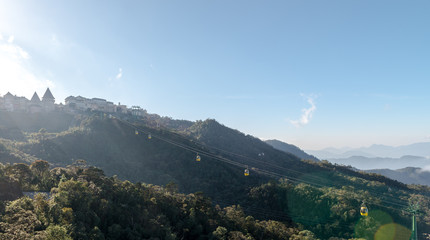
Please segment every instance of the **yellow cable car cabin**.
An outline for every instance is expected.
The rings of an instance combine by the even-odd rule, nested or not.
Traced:
[[[148,139],[151,139],[152,138],[151,134],[148,134]]]
[[[201,161],[201,157],[197,154],[196,159],[196,161],[199,161],[197,162]]]
[[[362,206],[360,209],[360,212],[361,216],[368,216],[368,210],[366,206]]]
[[[244,171],[244,176],[249,176],[249,170],[247,167]]]
[[[138,135],[139,133],[136,129],[135,131],[135,135]]]

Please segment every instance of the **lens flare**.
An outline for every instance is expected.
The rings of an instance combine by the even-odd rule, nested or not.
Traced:
[[[386,224],[381,226],[377,231],[374,236],[374,240],[407,240],[409,239],[411,235],[411,231],[405,227],[401,225],[394,223],[389,223],[391,224]]]

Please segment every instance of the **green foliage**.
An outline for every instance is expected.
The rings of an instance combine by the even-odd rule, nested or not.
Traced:
[[[213,120],[199,121],[191,126],[189,122],[171,123],[171,127],[182,131],[183,136],[163,128],[150,128],[151,123],[139,123],[140,130],[185,146],[289,177],[294,183],[286,180],[270,179],[251,168],[251,176],[243,177],[243,170],[203,155],[201,162],[195,162],[195,152],[190,152],[154,137],[150,140],[143,134],[136,135],[133,127],[115,119],[94,118],[80,118],[78,126],[59,133],[42,124],[33,133],[25,133],[25,141],[0,139],[0,161],[17,163],[0,165],[0,178],[6,182],[16,182],[24,190],[51,191],[52,197],[48,199],[38,194],[34,200],[23,198],[10,202],[1,203],[0,239],[13,239],[14,234],[24,240],[51,237],[78,239],[318,239],[348,239],[356,237],[371,239],[387,232],[394,226],[410,226],[409,216],[399,211],[399,206],[384,200],[420,203],[424,214],[418,217],[420,231],[430,232],[429,188],[418,186],[408,186],[379,175],[356,172],[348,168],[324,162],[313,163],[299,160],[293,156],[276,150],[255,138],[225,127]],[[361,217],[358,211],[364,199],[370,210],[368,218]],[[165,188],[141,183],[141,181],[165,186]],[[107,177],[116,174],[120,177]]]
[[[37,160],[29,166],[24,163],[17,163],[12,165],[8,165],[4,167],[3,172],[11,179],[19,183],[22,190],[27,191],[49,191],[56,183],[58,181],[54,175],[50,172],[49,167],[49,163],[45,161],[41,160]]]
[[[72,238],[67,234],[67,230],[65,227],[56,225],[51,225],[44,231],[46,232],[45,239],[48,240],[72,240]]]
[[[71,175],[68,180],[63,173],[63,180],[57,182],[57,186],[51,190],[53,196],[48,199],[41,195],[36,195],[34,199],[24,197],[8,203],[0,220],[0,239],[13,239],[12,236],[19,236],[23,239],[153,239],[280,239],[286,239],[294,234],[298,234],[299,230],[276,221],[266,221],[260,222],[252,217],[246,215],[240,206],[233,206],[224,208],[214,207],[211,201],[201,193],[197,193],[185,195],[156,186],[138,183],[134,184],[128,181],[121,181],[115,178],[106,178],[102,172],[93,168],[76,170],[74,166],[63,170]],[[38,165],[45,173],[44,163],[37,163],[32,167],[34,171]],[[169,184],[171,189],[175,185]]]

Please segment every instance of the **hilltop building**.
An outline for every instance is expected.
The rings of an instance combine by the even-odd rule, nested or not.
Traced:
[[[30,101],[24,97],[13,96],[9,91],[7,94],[0,98],[0,110],[13,112],[17,111],[22,112],[50,112],[55,110],[55,99],[49,89],[48,87],[41,101],[36,91]]]
[[[99,98],[95,98],[89,99],[81,96],[73,97],[75,96],[70,96],[65,99],[65,104],[68,109],[72,111],[99,111],[108,113],[112,113],[117,112],[119,106],[114,105],[113,102],[110,102],[104,99]]]
[[[134,116],[142,116],[147,112],[138,106],[134,106],[133,105],[131,109],[126,106],[119,103],[116,105],[112,102],[99,98],[91,98],[91,99],[80,96],[74,97],[75,96],[70,96],[65,99],[65,104],[64,109],[71,112],[84,111],[96,111],[108,113],[131,114]]]
[[[0,111],[21,112],[37,113],[41,112],[64,111],[72,113],[95,111],[107,113],[130,114],[134,116],[141,117],[147,112],[138,106],[132,106],[132,108],[127,108],[127,106],[120,103],[116,106],[114,103],[101,98],[91,98],[91,99],[80,96],[74,97],[75,96],[70,96],[65,99],[65,105],[61,104],[55,104],[55,98],[48,87],[41,100],[36,91],[30,100],[24,97],[14,96],[9,92],[2,97],[0,95]]]
[[[46,111],[50,112],[55,110],[55,99],[48,87],[45,93],[42,98],[42,103],[45,110]]]
[[[42,104],[40,99],[37,93],[35,92],[33,95],[33,96],[30,101],[29,110],[29,111],[33,113],[38,112],[42,112]]]
[[[131,112],[133,116],[137,116],[141,117],[147,112],[144,110],[139,106],[132,106],[131,111]]]

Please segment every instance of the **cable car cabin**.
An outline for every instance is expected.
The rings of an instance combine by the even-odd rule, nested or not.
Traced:
[[[368,210],[366,206],[362,206],[360,209],[360,212],[361,216],[368,216]]]
[[[151,139],[152,138],[151,134],[148,134],[148,139]]]
[[[244,170],[244,176],[249,176],[249,169],[248,168]]]
[[[197,154],[196,159],[196,161],[199,161],[197,162],[201,161],[201,157]]]
[[[139,133],[136,129],[135,131],[135,135],[138,135]]]

